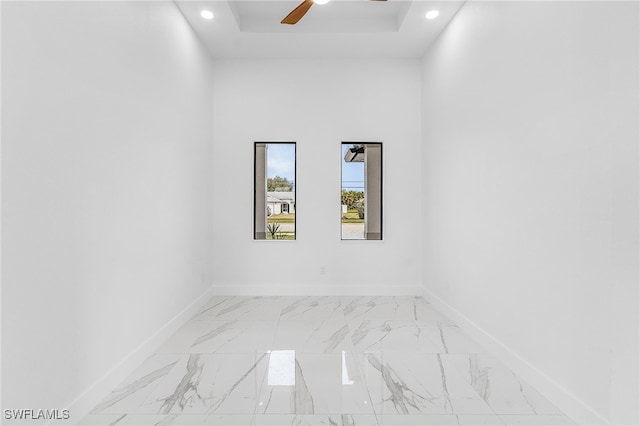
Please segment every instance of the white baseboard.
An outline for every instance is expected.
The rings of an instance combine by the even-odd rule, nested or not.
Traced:
[[[89,413],[95,406],[141,364],[148,357],[181,326],[198,313],[212,296],[212,288],[210,287],[185,308],[119,362],[110,370],[67,405],[72,417],[69,424],[74,424]],[[56,425],[62,424],[58,421]]]
[[[580,425],[609,425],[609,421],[561,385],[556,382],[502,342],[491,334],[477,325],[473,321],[457,310],[431,291],[423,287],[422,291],[425,298],[439,311],[454,322],[472,338],[482,345],[488,352],[507,365],[514,372],[535,388],[573,420]]]
[[[214,284],[213,289],[214,296],[418,296],[422,295],[420,284],[396,284],[394,285],[358,284],[327,282],[327,283],[291,285],[292,284],[266,283],[257,284],[253,283]]]

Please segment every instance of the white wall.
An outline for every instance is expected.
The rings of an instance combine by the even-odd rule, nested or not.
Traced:
[[[608,421],[614,424],[638,424],[638,93],[639,63],[638,2],[470,2],[464,6],[425,58],[423,76],[423,199],[424,281],[427,291],[510,349],[521,364],[555,379],[548,390],[566,411],[582,422]]]
[[[212,61],[172,2],[2,2],[2,372],[3,408],[66,408],[134,350],[211,287],[211,273],[212,83]],[[82,413],[72,412],[72,423]]]
[[[214,77],[214,113],[216,118],[214,150],[214,236],[214,292],[234,294],[409,294],[418,291],[420,278],[420,91],[420,60],[359,61],[355,60],[225,60],[216,62]],[[253,241],[253,141],[297,141],[297,241]],[[382,141],[384,145],[384,241],[340,241],[341,141]]]

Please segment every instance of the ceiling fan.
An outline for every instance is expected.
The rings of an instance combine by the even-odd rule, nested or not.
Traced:
[[[329,0],[303,0],[303,2],[301,3],[286,16],[281,22],[281,24],[285,24],[292,25],[296,24],[308,11],[314,3],[322,4],[326,4]],[[372,0],[375,1],[387,1],[385,0]]]

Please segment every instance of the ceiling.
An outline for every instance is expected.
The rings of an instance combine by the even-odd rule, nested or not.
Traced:
[[[380,1],[358,0],[332,0],[326,5],[314,4],[306,15],[295,25],[284,25],[279,22],[303,0],[211,0],[207,1],[189,0],[176,0],[178,7],[215,58],[420,58],[453,17],[465,1],[459,0],[430,1],[426,0],[396,0]],[[213,20],[204,20],[199,13],[204,9],[212,11],[215,16]],[[425,19],[426,12],[435,9],[441,13],[435,20]]]

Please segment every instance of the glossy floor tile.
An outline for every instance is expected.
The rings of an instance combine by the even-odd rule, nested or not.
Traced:
[[[455,368],[448,365],[446,361],[447,354],[424,354],[416,352],[383,352],[378,354],[374,353],[366,353],[362,355],[364,373],[376,413],[382,415],[437,414],[494,414],[491,409]]]
[[[538,392],[490,355],[421,297],[214,297],[120,385],[109,394],[78,424],[85,425],[349,425],[570,425],[574,423]]]
[[[358,363],[353,353],[331,354],[298,354],[292,351],[272,351],[269,355],[266,374],[264,376],[255,413],[264,414],[340,414],[374,414],[367,387],[360,374]]]
[[[354,352],[354,347],[351,337],[350,328],[345,320],[326,319],[328,320],[317,320],[281,321],[278,325],[273,343],[272,349],[277,350],[294,350],[298,353],[340,353],[344,351]]]

